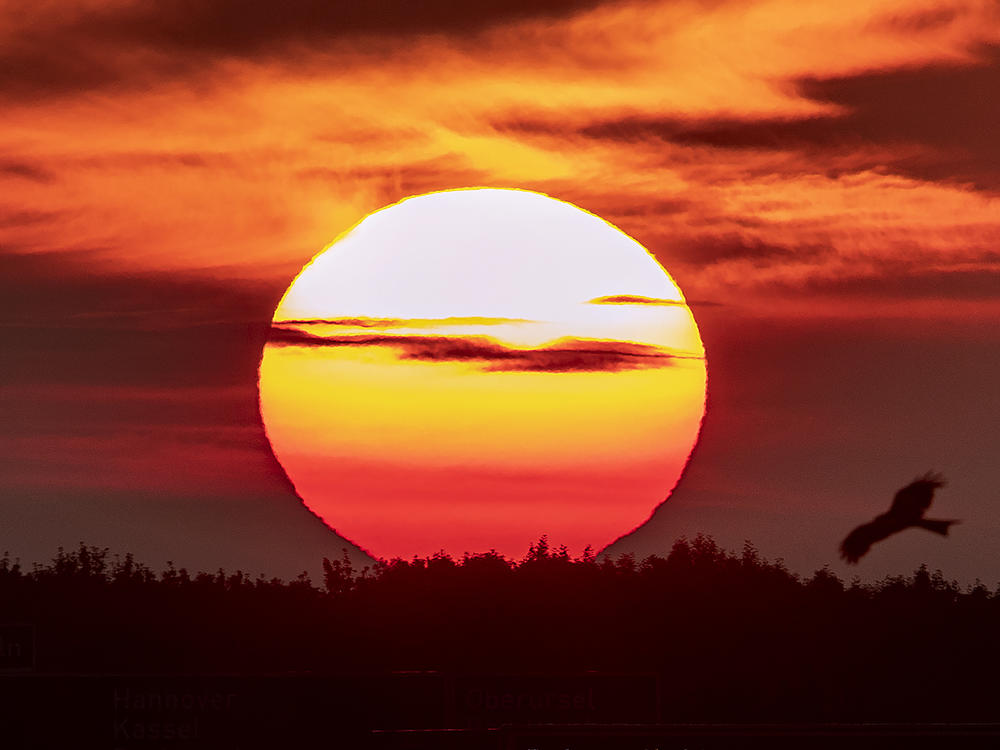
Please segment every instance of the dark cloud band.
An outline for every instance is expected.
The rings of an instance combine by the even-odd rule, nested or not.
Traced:
[[[412,318],[414,319],[354,317],[350,318],[315,319],[295,319],[276,321],[276,325],[283,326],[309,326],[318,325],[369,328],[411,328],[474,325],[496,325],[526,323],[535,322],[530,320],[518,318],[490,317]]]
[[[881,162],[901,174],[916,179],[969,184],[984,191],[1000,191],[1000,139],[995,135],[1000,129],[1000,98],[985,94],[1000,89],[1000,45],[982,45],[976,63],[964,65],[936,64],[900,70],[879,70],[845,77],[801,79],[795,83],[800,95],[817,102],[836,105],[839,115],[783,119],[707,119],[695,121],[677,117],[625,118],[595,122],[575,131],[580,135],[599,140],[624,143],[665,141],[687,146],[763,151],[799,151],[822,154],[857,151],[874,146],[885,150],[874,163],[858,163],[857,168],[871,169]]]
[[[115,85],[148,85],[150,81],[192,75],[203,76],[206,64],[216,60],[292,57],[304,52],[324,51],[340,39],[356,45],[361,36],[369,48],[427,34],[466,36],[496,25],[532,18],[553,18],[572,15],[600,4],[604,0],[483,0],[473,3],[456,3],[450,0],[355,2],[348,0],[288,0],[279,4],[265,0],[160,0],[116,5],[107,9],[75,13],[71,4],[63,13],[36,20],[0,53],[0,98],[29,99]]]
[[[677,359],[693,359],[697,357],[676,354],[658,347],[630,342],[564,338],[548,346],[535,348],[509,347],[487,337],[433,336],[413,336],[384,334],[332,336],[318,336],[293,327],[276,325],[271,328],[268,344],[278,346],[330,347],[358,347],[385,346],[395,349],[401,359],[434,362],[473,362],[490,372],[603,372],[653,368],[669,366]]]

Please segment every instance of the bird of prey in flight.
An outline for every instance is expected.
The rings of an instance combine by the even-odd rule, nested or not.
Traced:
[[[841,556],[849,563],[857,563],[859,559],[869,551],[871,545],[907,528],[920,527],[944,536],[948,534],[949,528],[957,520],[937,520],[923,518],[924,514],[931,504],[935,490],[945,485],[945,479],[939,474],[928,472],[897,492],[890,508],[886,513],[879,515],[870,522],[857,527],[841,543],[840,550]]]

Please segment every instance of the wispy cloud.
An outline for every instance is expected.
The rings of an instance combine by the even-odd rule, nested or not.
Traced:
[[[535,322],[527,319],[499,317],[463,317],[454,316],[443,318],[381,318],[359,317],[350,318],[285,320],[275,321],[279,324],[298,326],[336,326],[366,328],[435,328],[448,326],[497,325],[528,323]]]
[[[580,339],[566,337],[546,346],[527,348],[508,346],[488,337],[474,336],[428,336],[383,334],[365,335],[319,336],[294,327],[273,325],[267,343],[278,346],[333,347],[388,347],[395,350],[400,359],[433,362],[471,362],[490,372],[608,372],[669,366],[673,360],[695,358],[653,346],[629,342]]]
[[[11,31],[0,54],[0,97],[23,100],[112,87],[130,89],[197,75],[214,65],[241,59],[276,63],[328,53],[331,47],[367,47],[375,54],[427,35],[464,37],[497,24],[563,17],[600,4],[603,0],[495,0],[457,5],[450,0],[426,0],[420,3],[398,0],[369,3],[327,2],[323,0],[291,0],[278,7],[265,0],[207,0],[194,4],[180,0],[164,0],[154,3],[68,1],[55,14],[43,3],[35,9],[21,8],[14,19],[12,10],[6,10]],[[52,54],[55,48],[72,54]]]
[[[588,304],[605,305],[642,305],[665,306],[685,306],[685,301],[655,298],[636,295],[612,295],[597,298],[590,300]]]
[[[1000,191],[1000,144],[985,124],[1000,125],[1000,102],[982,93],[1000,88],[1000,46],[986,45],[980,51],[975,65],[931,65],[901,70],[877,70],[830,78],[813,75],[791,82],[802,98],[827,107],[827,112],[811,112],[798,116],[748,118],[739,116],[685,118],[678,115],[666,117],[630,117],[587,124],[577,132],[588,138],[632,144],[661,142],[745,152],[796,153],[829,161],[828,154],[856,154],[860,165],[876,156],[901,174],[922,179],[971,184],[981,189]]]
[[[36,162],[24,160],[5,158],[0,158],[0,178],[19,178],[36,182],[47,183],[55,179],[54,173],[44,166]]]
[[[0,225],[0,243],[45,252],[100,245],[125,268],[250,275],[286,285],[305,260],[367,213],[411,194],[472,185],[530,187],[573,202],[613,222],[653,252],[692,299],[735,299],[765,306],[777,304],[784,293],[880,272],[887,282],[914,263],[957,271],[986,261],[1000,229],[999,100],[986,94],[1000,86],[1000,10],[989,0],[907,3],[896,0],[848,0],[833,7],[784,0],[596,2],[591,0],[488,2],[460,8],[442,0],[416,6],[395,0],[367,8],[298,0],[279,12],[260,0],[136,4],[127,0],[69,0],[54,14],[48,4],[18,7],[0,3],[0,96],[5,104],[0,136],[0,179],[10,186],[5,210],[17,220]],[[43,212],[59,213],[53,221],[27,221]]]

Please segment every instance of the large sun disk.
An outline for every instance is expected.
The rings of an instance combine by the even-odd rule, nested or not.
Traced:
[[[416,196],[369,215],[306,265],[285,294],[274,315],[275,334],[265,348],[260,369],[261,411],[272,447],[306,505],[351,541],[383,557],[496,550],[517,557],[542,534],[578,552],[588,545],[598,549],[642,522],[676,483],[696,439],[704,411],[705,365],[698,329],[677,285],[645,249],[615,227],[573,205],[527,190],[471,189]]]

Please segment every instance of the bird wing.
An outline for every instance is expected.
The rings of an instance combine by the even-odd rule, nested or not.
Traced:
[[[903,516],[917,518],[921,517],[931,504],[935,490],[945,484],[944,479],[939,475],[928,473],[902,488],[896,493],[889,511],[891,515],[899,517]]]
[[[840,545],[840,552],[843,559],[850,563],[856,563],[870,549],[871,545],[886,538],[899,529],[889,522],[886,516],[879,516],[871,522],[861,525],[850,532]]]

